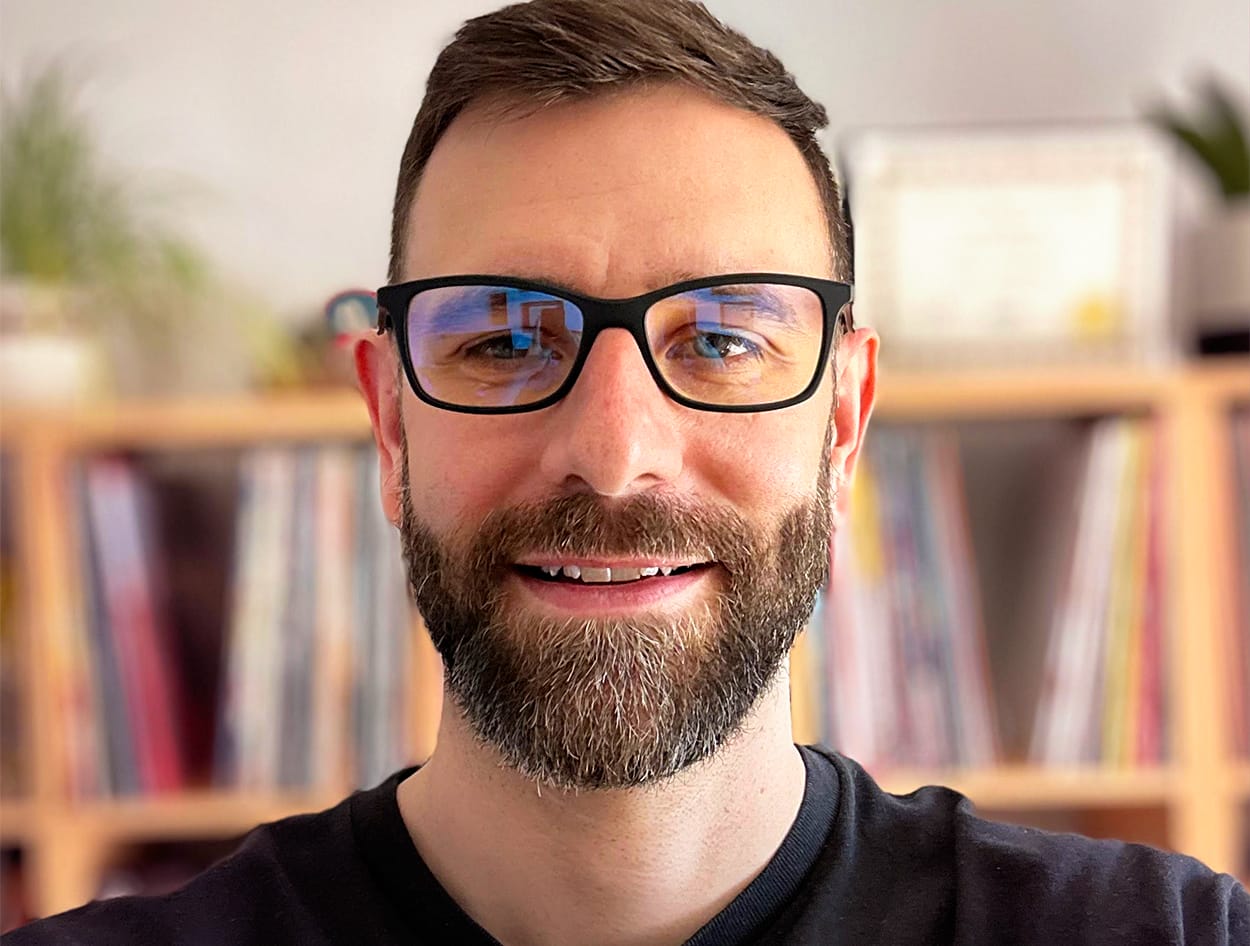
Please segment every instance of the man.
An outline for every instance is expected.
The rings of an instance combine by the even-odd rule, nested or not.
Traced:
[[[386,513],[401,528],[414,594],[445,663],[447,694],[437,750],[430,761],[324,813],[258,828],[238,852],[170,897],[98,903],[13,935],[12,943],[464,944],[1028,943],[1226,943],[1250,941],[1250,898],[1237,883],[1179,855],[986,823],[955,793],[934,787],[901,799],[882,793],[852,761],[792,745],[786,655],[825,577],[829,532],[855,466],[874,401],[877,337],[850,322],[849,255],[836,184],[813,136],[826,120],[775,58],[683,0],[540,0],[468,22],[437,62],[400,167],[389,287],[380,292],[380,334],[357,343],[356,364],[375,430]]]

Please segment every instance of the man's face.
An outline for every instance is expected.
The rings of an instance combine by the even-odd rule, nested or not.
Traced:
[[[734,733],[776,677],[826,571],[831,477],[849,472],[852,455],[830,470],[831,437],[838,456],[831,371],[810,401],[774,412],[736,414],[695,411],[668,400],[655,384],[633,339],[622,329],[601,334],[573,391],[555,407],[520,415],[488,416],[448,413],[421,403],[402,385],[403,488],[388,499],[391,514],[400,520],[414,592],[447,668],[448,693],[478,735],[527,776],[567,787],[623,787],[663,778],[712,753]],[[455,274],[499,274],[551,281],[600,298],[628,297],[694,276],[753,271],[829,275],[829,250],[817,190],[795,146],[773,123],[677,86],[624,93],[503,120],[472,108],[453,123],[433,153],[412,210],[403,278]],[[687,572],[604,584],[584,581],[654,566],[688,566]],[[586,574],[576,582],[565,574],[575,564]],[[541,569],[565,568],[555,581]]]

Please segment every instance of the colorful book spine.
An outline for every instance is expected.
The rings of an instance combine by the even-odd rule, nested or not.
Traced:
[[[311,735],[314,784],[349,790],[355,765],[350,736],[350,709],[356,657],[352,645],[354,616],[352,606],[353,565],[352,549],[356,524],[352,513],[354,457],[351,448],[329,446],[320,451],[317,475],[316,522],[316,578],[312,592],[315,597],[314,699],[311,716]]]
[[[1064,590],[1052,624],[1042,700],[1035,721],[1031,751],[1032,760],[1045,765],[1147,765],[1162,761],[1166,718],[1163,687],[1164,598],[1163,519],[1161,505],[1164,454],[1151,421],[1133,418],[1108,418],[1094,423],[1079,497],[1080,511],[1074,526],[1073,553]]]
[[[283,617],[275,631],[280,637],[277,657],[279,666],[278,783],[285,787],[308,786],[311,778],[311,731],[316,619],[316,561],[321,552],[315,542],[317,521],[321,513],[317,503],[316,479],[319,465],[317,451],[303,448],[294,455],[293,513],[290,531],[290,574]]]
[[[185,782],[179,730],[180,704],[175,680],[171,636],[160,596],[160,578],[151,547],[152,516],[134,470],[122,460],[98,459],[88,462],[85,474],[88,507],[100,587],[100,605],[110,631],[126,711],[127,729],[134,752],[138,782],[143,792],[164,792],[179,789]]]
[[[372,447],[326,445],[313,448],[270,448],[249,454],[242,463],[233,609],[227,647],[227,674],[221,702],[217,761],[219,782],[258,790],[320,788],[335,792],[380,780],[410,759],[409,699],[412,627],[398,535],[381,511],[376,454]]]
[[[999,753],[983,625],[957,445],[951,433],[888,428],[876,431],[856,474],[846,523],[834,534],[834,566],[818,614],[828,616],[820,637],[826,685],[823,694],[826,740],[871,768],[991,765]]]
[[[1234,588],[1235,629],[1233,649],[1235,670],[1231,688],[1233,695],[1231,709],[1235,744],[1243,756],[1250,756],[1250,410],[1244,409],[1232,416],[1230,423],[1230,433],[1232,450],[1238,561],[1235,573]]]

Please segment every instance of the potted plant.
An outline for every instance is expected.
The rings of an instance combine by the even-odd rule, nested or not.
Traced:
[[[1157,108],[1151,115],[1152,122],[1171,136],[1206,169],[1222,195],[1220,206],[1195,234],[1192,309],[1195,320],[1198,348],[1201,353],[1250,352],[1250,149],[1247,144],[1246,124],[1227,91],[1213,78],[1203,85],[1199,107],[1191,117],[1169,108]]]
[[[37,72],[18,89],[5,88],[0,134],[0,396],[44,402],[110,394],[145,395],[176,393],[180,390],[237,387],[247,383],[249,338],[265,315],[254,303],[241,300],[212,278],[202,254],[161,222],[155,195],[102,159],[90,126],[77,104],[77,87],[63,67],[54,64]],[[205,349],[216,352],[213,360],[201,357]],[[231,330],[247,317],[243,331]]]

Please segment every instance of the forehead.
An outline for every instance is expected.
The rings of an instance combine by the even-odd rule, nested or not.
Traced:
[[[768,120],[677,85],[616,93],[517,116],[482,107],[469,109],[454,121],[432,153],[410,214],[403,273],[405,279],[462,273],[494,273],[552,279],[593,295],[629,296],[694,275],[750,271],[772,271],[825,276],[830,268],[827,228],[815,183],[796,146],[779,126]]]

